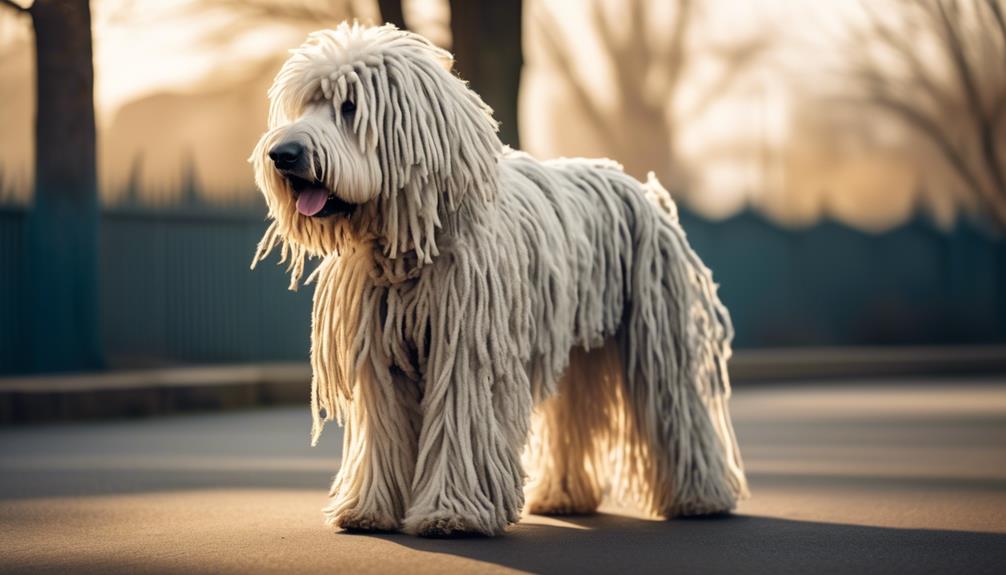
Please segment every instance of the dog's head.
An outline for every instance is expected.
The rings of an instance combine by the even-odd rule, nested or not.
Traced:
[[[377,27],[343,24],[336,29],[315,32],[287,59],[270,89],[269,130],[262,136],[252,155],[257,184],[265,196],[273,223],[256,257],[264,257],[276,243],[284,243],[284,255],[301,260],[306,256],[325,256],[353,242],[376,242],[389,258],[413,252],[419,262],[429,262],[437,253],[435,235],[445,220],[470,201],[492,201],[496,186],[496,164],[501,147],[491,110],[460,79],[449,73],[451,55],[418,35],[387,26]]]

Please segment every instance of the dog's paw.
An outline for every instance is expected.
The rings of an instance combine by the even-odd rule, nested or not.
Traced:
[[[586,515],[595,513],[599,504],[593,497],[576,498],[564,491],[556,491],[545,496],[533,498],[528,505],[528,512],[539,515]]]
[[[491,536],[499,533],[481,526],[459,515],[443,512],[420,518],[407,519],[405,530],[410,533],[423,537],[438,538],[476,536]],[[502,532],[502,528],[498,531]]]
[[[336,517],[330,519],[329,523],[348,532],[384,532],[397,531],[400,527],[399,521],[392,517],[386,514],[356,510],[348,510],[341,513]]]

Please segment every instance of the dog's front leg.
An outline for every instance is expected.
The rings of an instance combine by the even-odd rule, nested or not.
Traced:
[[[324,511],[327,523],[352,531],[390,531],[399,529],[409,501],[419,429],[419,384],[398,373],[392,373],[386,360],[376,364],[367,365],[359,372],[354,396],[345,413],[344,441],[342,465],[331,489],[332,499]]]
[[[442,314],[434,328],[422,403],[423,421],[412,491],[414,496],[403,526],[407,532],[427,536],[445,536],[469,533],[488,535],[500,535],[509,523],[518,522],[523,504],[524,475],[520,459],[526,439],[532,401],[527,376],[508,333],[495,333],[490,337],[483,331],[495,323],[492,310],[488,310],[477,302],[466,302],[462,294],[459,301],[451,301],[450,310]],[[487,297],[485,291],[471,297]]]

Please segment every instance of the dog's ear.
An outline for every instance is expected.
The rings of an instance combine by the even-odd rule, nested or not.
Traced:
[[[385,180],[385,193],[394,194],[417,182],[422,188],[435,187],[451,210],[457,209],[466,198],[490,201],[495,198],[497,163],[502,146],[497,134],[498,125],[488,105],[459,78],[451,73],[452,56],[419,35],[397,31],[398,36],[384,53],[383,66],[387,79],[384,107],[377,147]]]

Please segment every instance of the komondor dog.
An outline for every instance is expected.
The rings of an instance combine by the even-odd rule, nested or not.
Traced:
[[[605,493],[634,501],[650,513],[670,517],[731,511],[747,487],[727,408],[731,324],[708,271],[688,245],[671,198],[652,176],[646,184],[627,176],[614,161],[569,159],[542,162],[501,145],[491,110],[450,70],[451,56],[420,36],[390,27],[343,26],[311,34],[282,67],[270,91],[270,122],[251,159],[272,220],[254,260],[263,260],[278,244],[296,287],[309,257],[322,260],[307,281],[316,281],[312,323],[313,443],[327,420],[338,418],[345,432],[342,462],[325,512],[328,523],[350,530],[397,530],[432,536],[469,533],[496,535],[521,518],[526,478],[530,512],[547,514],[592,513]]]

